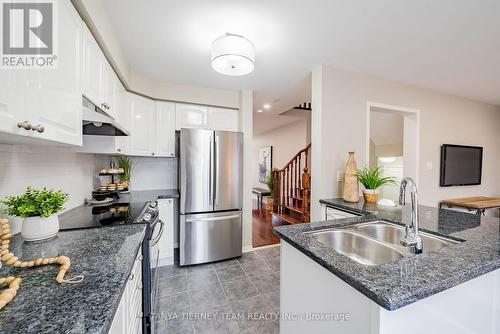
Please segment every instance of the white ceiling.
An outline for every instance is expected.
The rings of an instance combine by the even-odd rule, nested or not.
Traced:
[[[233,90],[244,88],[255,89],[254,105],[256,110],[266,103],[272,104],[271,113],[279,113],[310,99],[310,72],[318,64],[330,64],[343,68],[500,105],[500,1],[496,0],[379,0],[375,1],[355,0],[273,0],[236,1],[232,0],[193,0],[185,1],[163,0],[136,1],[128,0],[106,0],[105,5],[124,51],[132,67],[152,78],[178,83]],[[227,77],[214,72],[210,66],[210,47],[213,40],[226,32],[241,34],[253,41],[256,47],[256,66],[254,72],[244,77]]]

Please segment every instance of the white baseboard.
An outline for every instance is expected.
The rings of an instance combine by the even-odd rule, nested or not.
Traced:
[[[280,244],[271,244],[273,245],[268,245],[256,247],[250,246],[244,246],[242,250],[243,254],[244,253],[256,250],[275,247],[280,247]]]

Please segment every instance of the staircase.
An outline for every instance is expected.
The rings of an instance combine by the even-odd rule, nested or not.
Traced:
[[[281,225],[307,223],[310,222],[310,187],[309,160],[311,145],[310,144],[301,150],[281,169],[273,169],[274,185],[274,198],[272,219],[273,225]]]

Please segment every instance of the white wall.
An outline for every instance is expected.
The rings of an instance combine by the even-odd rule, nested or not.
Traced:
[[[65,206],[66,210],[83,204],[85,197],[90,197],[93,186],[93,182],[97,181],[95,161],[95,155],[75,153],[67,148],[39,146],[0,145],[0,198],[21,194],[29,186],[40,188],[46,187],[64,191],[70,195],[69,201]],[[20,225],[14,228],[14,233],[18,233]]]
[[[307,123],[304,119],[299,121],[271,130],[271,131],[254,135],[253,140],[253,154],[256,167],[253,177],[253,186],[256,187],[267,188],[267,185],[259,182],[259,172],[257,167],[259,160],[259,148],[266,146],[273,146],[273,156],[272,169],[276,168],[281,169],[294,155],[308,144],[307,139],[307,131],[306,129]]]
[[[240,93],[240,104],[239,108],[240,112],[239,123],[239,128],[243,133],[244,156],[243,157],[243,204],[242,227],[242,244],[243,252],[252,249],[252,195],[251,191],[253,178],[252,177],[256,167],[253,158],[253,154],[252,150],[253,146],[253,91],[244,89]]]
[[[348,151],[355,151],[359,166],[365,165],[367,139],[366,138],[366,110],[368,101],[411,108],[420,110],[419,175],[419,199],[421,204],[437,206],[439,199],[479,195],[500,195],[500,182],[498,182],[498,171],[500,167],[500,108],[495,106],[370,76],[342,70],[330,66],[322,65],[313,70],[312,95],[313,114],[312,125],[312,213],[313,220],[320,217],[319,198],[337,197],[341,196],[341,189],[336,179],[336,170],[344,170]],[[482,186],[439,188],[440,146],[445,143],[477,145],[484,147],[483,175]],[[432,164],[432,169],[426,169],[428,164]]]

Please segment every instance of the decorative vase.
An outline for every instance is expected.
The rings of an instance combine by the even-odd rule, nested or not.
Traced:
[[[26,241],[37,241],[47,239],[53,237],[58,233],[59,229],[59,222],[57,213],[47,217],[42,217],[40,216],[25,218],[22,225],[21,236]]]
[[[356,161],[354,156],[355,152],[349,152],[349,155],[346,167],[344,178],[343,199],[348,202],[359,202],[359,185],[357,177],[357,170]]]
[[[363,194],[365,201],[365,202],[372,203],[376,203],[378,199],[379,190],[377,189],[365,189],[364,191],[363,189]]]
[[[272,212],[273,211],[274,199],[273,197],[267,197],[266,200],[266,210],[270,212]]]

